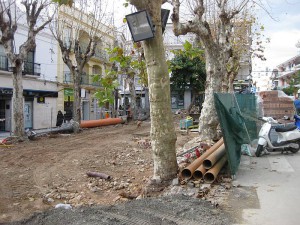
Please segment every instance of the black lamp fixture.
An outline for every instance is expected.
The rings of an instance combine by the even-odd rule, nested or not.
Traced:
[[[148,39],[153,38],[155,33],[155,27],[153,26],[151,18],[146,10],[141,10],[143,11],[139,11],[132,14],[126,15],[126,19],[134,42],[137,42]],[[163,32],[164,32],[169,15],[170,11],[170,10],[165,9],[161,9],[162,33]]]
[[[139,11],[132,14],[126,15],[126,19],[134,42],[136,42],[148,39],[154,37],[154,31],[151,19],[147,11],[145,10],[141,11]]]
[[[170,10],[166,9],[161,9],[161,16],[162,28],[162,32],[163,34],[167,23],[167,21],[169,16]]]

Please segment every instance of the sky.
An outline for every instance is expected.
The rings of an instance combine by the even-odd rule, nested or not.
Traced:
[[[299,41],[300,43],[300,0],[270,0],[267,9],[273,18],[267,15],[267,13],[261,10],[258,14],[259,21],[262,23],[265,28],[264,36],[270,38],[270,43],[265,44],[265,56],[267,60],[266,62],[262,62],[259,60],[254,60],[253,71],[257,67],[267,67],[270,69],[274,69],[279,64],[284,62],[300,53],[300,45],[298,49],[295,44]]]
[[[263,0],[266,11],[262,10],[258,10],[257,14],[259,22],[264,26],[265,30],[263,33],[266,38],[270,38],[270,42],[264,45],[265,47],[265,56],[267,60],[263,62],[260,60],[254,59],[252,63],[253,63],[253,71],[260,70],[267,67],[272,70],[279,64],[284,62],[300,53],[300,46],[298,49],[295,44],[299,41],[300,43],[300,0]],[[124,16],[124,15],[129,14],[135,10],[130,6],[125,9],[122,4],[124,2],[119,0],[114,0],[115,16],[116,23],[120,24],[120,22]],[[121,22],[121,26],[127,26],[127,24],[122,24]],[[169,8],[166,4],[164,8]],[[268,13],[271,15],[270,17]]]

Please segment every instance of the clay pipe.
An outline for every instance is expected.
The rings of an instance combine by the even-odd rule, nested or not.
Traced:
[[[87,172],[86,174],[90,177],[97,177],[103,179],[108,180],[112,177],[111,176],[103,173],[95,172]]]
[[[223,143],[222,148],[218,148],[216,151],[211,154],[203,161],[203,166],[206,168],[204,169],[208,169],[212,168],[214,164],[222,158],[225,154],[226,153],[224,144]]]
[[[193,178],[197,179],[195,180],[200,180],[206,172],[207,171],[203,165],[202,163],[194,172],[193,174]]]
[[[227,158],[225,154],[215,165],[204,174],[204,181],[207,183],[213,183],[215,180],[220,171],[224,165],[227,161]]]
[[[187,167],[182,170],[181,173],[182,178],[187,179],[191,178],[195,170],[201,165],[205,158],[209,156],[209,155],[220,147],[223,143],[223,138],[221,138],[221,139],[206,151],[205,153],[195,160]]]

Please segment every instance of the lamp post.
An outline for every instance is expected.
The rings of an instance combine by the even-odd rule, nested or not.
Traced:
[[[151,18],[149,14],[146,10],[142,10],[128,15],[126,15],[127,24],[128,24],[131,35],[134,42],[137,42],[148,39],[153,38],[155,33],[155,26],[153,26]],[[170,10],[165,9],[161,9],[162,30],[163,33],[169,16]]]

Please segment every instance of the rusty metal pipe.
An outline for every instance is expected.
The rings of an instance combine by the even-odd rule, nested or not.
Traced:
[[[204,181],[207,183],[213,183],[215,180],[220,171],[223,167],[224,165],[227,161],[227,157],[225,154],[215,165],[204,174]]]
[[[224,156],[226,152],[225,150],[225,146],[223,143],[223,145],[207,157],[203,162],[203,166],[207,169],[208,169],[212,168],[214,164],[218,161]]]
[[[197,180],[200,180],[207,171],[203,165],[202,163],[194,172],[193,174],[193,178]]]
[[[191,163],[188,167],[184,168],[181,172],[181,176],[186,179],[188,179],[192,177],[192,175],[197,168],[203,163],[204,159],[210,155],[210,154],[216,150],[224,143],[223,138],[222,138],[211,147],[202,155]]]

